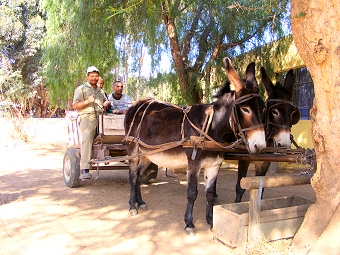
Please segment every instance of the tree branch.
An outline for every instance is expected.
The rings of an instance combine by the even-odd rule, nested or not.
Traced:
[[[213,32],[214,23],[214,19],[210,18],[209,23],[203,32],[199,40],[199,53],[195,63],[193,67],[193,69],[199,70],[202,68],[204,61],[206,54],[207,56],[208,48],[208,38],[211,33],[212,30]]]
[[[188,56],[190,51],[191,45],[190,43],[196,29],[198,24],[199,19],[201,14],[202,8],[202,6],[200,6],[195,12],[194,18],[192,22],[191,26],[186,35],[183,42],[183,50],[182,54],[185,59],[185,62],[187,62]]]
[[[237,42],[224,44],[224,43],[217,45],[215,49],[217,48],[220,49],[224,49],[240,45],[244,43],[254,37],[261,29],[267,25],[267,23],[271,21],[273,19],[269,18],[267,20],[253,32],[253,33]]]

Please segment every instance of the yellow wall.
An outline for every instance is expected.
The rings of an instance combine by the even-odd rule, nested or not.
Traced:
[[[311,121],[309,120],[300,120],[296,125],[292,126],[291,133],[293,136],[298,145],[304,148],[313,148],[312,138],[311,133]]]
[[[282,38],[278,40],[265,45],[254,49],[244,54],[238,56],[233,59],[233,64],[236,69],[241,73],[243,73],[249,63],[254,61],[256,64],[257,75],[258,80],[260,80],[260,66],[264,66],[267,73],[274,83],[275,85],[275,73],[279,73],[293,69],[304,67],[305,65],[298,52],[291,35]]]

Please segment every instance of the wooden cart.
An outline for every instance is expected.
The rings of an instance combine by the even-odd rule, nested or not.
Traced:
[[[121,142],[125,136],[124,125],[124,115],[103,114],[105,115],[99,115],[98,136],[95,138],[92,153],[93,160],[105,160],[105,158],[118,157],[127,155],[127,150],[126,145]],[[80,169],[81,143],[82,139],[77,120],[77,116],[74,112],[70,112],[67,118],[69,139],[68,144],[63,161],[63,178],[65,183],[68,187],[73,188],[80,186],[81,182],[80,178]],[[121,161],[109,163],[104,163],[92,165],[92,170],[97,170],[97,177],[98,179],[100,170],[128,170],[129,168],[127,160],[122,157]],[[142,178],[142,182],[146,184],[149,183],[154,182],[157,176],[158,170],[158,166],[152,163],[145,172]]]

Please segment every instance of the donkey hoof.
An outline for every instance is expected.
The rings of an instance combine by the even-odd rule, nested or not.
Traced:
[[[141,204],[143,205],[139,205],[138,208],[144,211],[148,210],[148,208],[146,204]]]
[[[196,235],[195,228],[191,228],[187,227],[184,229],[187,234],[191,236],[195,236]]]
[[[130,212],[130,216],[136,216],[138,213],[137,209],[131,209]]]

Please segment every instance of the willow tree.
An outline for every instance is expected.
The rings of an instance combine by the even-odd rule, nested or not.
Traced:
[[[46,0],[40,0],[41,8],[42,8],[48,17],[46,24],[47,31],[44,42],[42,62],[45,81],[51,92],[51,103],[54,105],[67,106],[67,101],[72,99],[75,87],[83,82],[86,77],[86,68],[91,65],[97,66],[104,77],[107,85],[111,75],[107,75],[118,61],[117,53],[115,45],[115,41],[114,24],[106,22],[108,4],[103,1]]]
[[[261,45],[266,42],[265,38],[278,38],[285,32],[289,31],[289,25],[286,21],[288,6],[288,1],[248,1],[244,0],[235,2],[226,0],[213,1],[207,0],[192,0],[188,1],[172,0],[163,1],[149,0],[130,0],[121,2],[113,3],[111,7],[112,14],[112,23],[128,23],[129,33],[134,34],[140,34],[140,23],[145,27],[143,41],[151,50],[151,54],[158,52],[159,45],[154,43],[155,39],[162,42],[163,47],[171,53],[174,69],[176,73],[181,93],[185,103],[193,104],[202,102],[203,88],[206,96],[210,96],[210,88],[220,81],[212,81],[212,73],[221,73],[222,59],[225,55],[233,56],[242,52]],[[131,22],[135,25],[130,27]]]
[[[340,67],[340,4],[338,0],[292,0],[291,8],[292,12],[292,27],[294,40],[299,53],[309,70],[313,79],[315,96],[313,107],[311,111],[312,129],[312,134],[317,160],[317,170],[312,179],[311,183],[316,195],[316,202],[308,209],[301,227],[293,240],[293,247],[302,254],[340,254],[340,244],[339,240],[340,232],[340,174],[339,170],[340,146],[340,121],[339,117],[340,79],[339,71]]]
[[[221,61],[224,55],[232,56],[254,47],[262,45],[269,38],[277,38],[290,29],[286,19],[288,1],[275,1],[267,0],[250,2],[245,0],[236,2],[225,0],[214,1],[206,0],[172,1],[142,0],[110,1],[41,0],[48,17],[43,61],[47,85],[51,88],[52,100],[64,100],[71,97],[76,84],[81,82],[84,77],[84,70],[89,64],[97,65],[99,69],[106,73],[119,64],[124,65],[128,62],[122,56],[127,53],[119,50],[119,41],[126,37],[131,59],[128,63],[137,63],[141,45],[147,48],[150,55],[152,64],[150,72],[159,75],[164,51],[172,56],[172,65],[177,77],[168,83],[179,86],[182,103],[193,104],[202,102],[203,93],[209,97],[211,87],[221,82],[212,79],[212,73],[216,74],[223,73]]]

